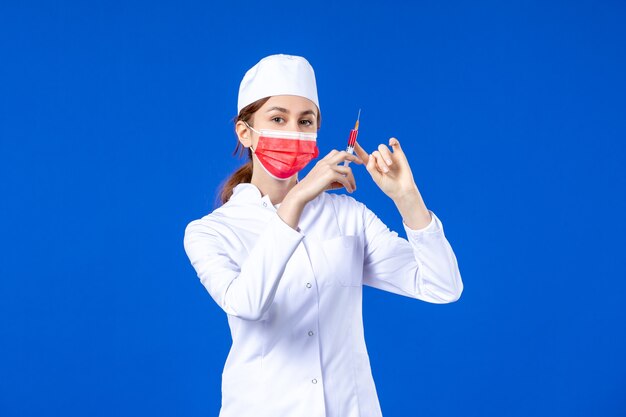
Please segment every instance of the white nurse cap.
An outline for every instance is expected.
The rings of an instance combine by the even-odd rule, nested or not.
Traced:
[[[253,67],[247,71],[240,85],[238,100],[238,113],[246,106],[266,97],[280,95],[292,95],[304,97],[315,103],[319,111],[319,105],[314,71],[312,67],[304,57],[280,54],[264,57]]]

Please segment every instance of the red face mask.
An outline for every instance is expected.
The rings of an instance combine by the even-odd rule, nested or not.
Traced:
[[[262,129],[259,132],[249,126],[251,130],[256,132],[260,135],[256,149],[252,149],[262,166],[269,175],[277,179],[282,180],[288,179],[307,165],[310,161],[318,156],[319,152],[316,143],[317,133],[307,133],[291,131],[272,130]]]

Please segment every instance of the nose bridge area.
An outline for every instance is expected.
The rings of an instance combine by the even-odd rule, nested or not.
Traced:
[[[288,126],[289,130],[301,132],[306,132],[305,127],[305,126],[299,123],[299,118],[296,116],[290,118]]]

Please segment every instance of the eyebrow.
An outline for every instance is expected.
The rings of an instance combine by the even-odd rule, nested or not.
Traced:
[[[283,113],[290,114],[289,110],[285,108],[275,106],[270,108],[265,112],[268,113],[275,110]],[[313,110],[309,109],[310,110],[306,110],[300,113],[301,117],[303,115],[314,115],[315,117],[316,113]]]

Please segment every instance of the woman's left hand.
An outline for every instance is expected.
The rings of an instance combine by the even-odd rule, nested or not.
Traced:
[[[355,150],[360,159],[365,163],[368,171],[375,182],[383,192],[393,200],[403,218],[403,222],[412,230],[418,230],[426,227],[434,220],[426,206],[416,185],[408,162],[397,138],[391,138],[388,145],[392,147],[393,152],[383,144],[379,145],[378,150],[369,155],[357,142],[355,146]]]
[[[389,143],[393,152],[384,144],[380,144],[377,150],[370,155],[360,146],[358,142],[355,145],[355,152],[364,163],[373,180],[385,194],[395,201],[408,193],[415,193],[417,189],[409,164],[397,138],[390,138]]]

